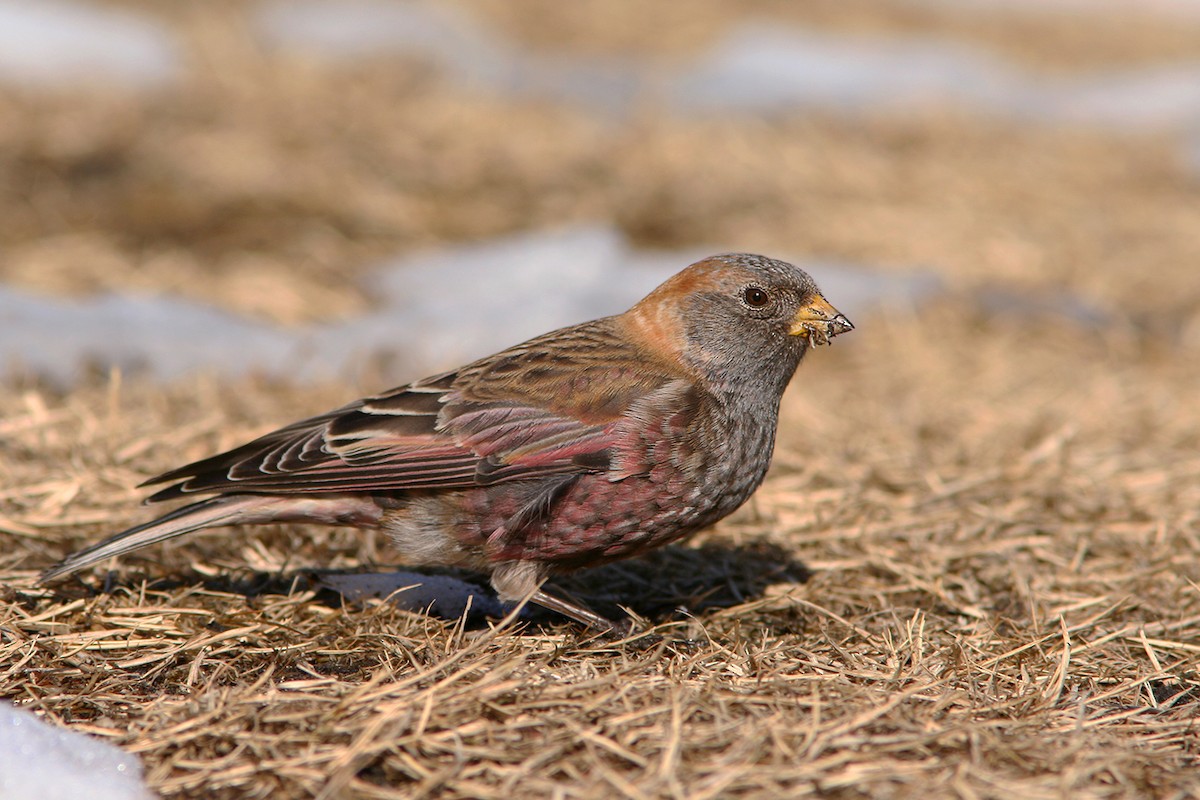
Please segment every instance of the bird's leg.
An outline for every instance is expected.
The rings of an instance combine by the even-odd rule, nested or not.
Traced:
[[[621,633],[628,629],[590,610],[546,592],[541,588],[547,577],[548,569],[544,564],[534,561],[509,561],[497,565],[491,575],[491,582],[503,602],[531,601],[549,610],[555,611],[588,627],[604,633]]]
[[[624,626],[581,606],[546,592],[539,587],[529,596],[531,601],[543,607],[561,614],[582,624],[601,632],[608,633],[621,633],[629,626]]]

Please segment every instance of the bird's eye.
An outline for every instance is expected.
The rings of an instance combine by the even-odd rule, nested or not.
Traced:
[[[766,307],[770,302],[770,296],[765,290],[757,286],[747,286],[742,293],[742,298],[746,305],[752,308],[759,309]]]

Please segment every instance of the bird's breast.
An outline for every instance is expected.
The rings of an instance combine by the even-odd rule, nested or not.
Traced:
[[[544,518],[489,541],[487,557],[490,561],[539,560],[563,567],[583,566],[630,556],[681,538],[714,523],[743,504],[761,483],[770,462],[775,430],[774,416],[713,415],[674,437],[667,434],[646,441],[640,472],[615,481],[603,473],[583,475],[560,496]],[[467,533],[471,538],[488,537],[487,526],[504,521],[493,518],[488,524]]]

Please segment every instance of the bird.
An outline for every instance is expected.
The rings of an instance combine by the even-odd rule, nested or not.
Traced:
[[[807,272],[787,262],[744,252],[706,257],[675,274],[625,312],[553,331],[455,369],[394,388],[276,430],[241,446],[160,474],[141,486],[167,485],[145,499],[145,504],[192,498],[192,502],[69,555],[38,578],[43,585],[100,561],[201,529],[292,522],[383,530],[404,562],[414,566],[466,568],[487,575],[501,601],[533,602],[601,632],[618,629],[609,619],[543,588],[550,576],[645,553],[706,528],[741,506],[762,483],[773,454],[781,398],[806,352],[855,327],[827,301]]]

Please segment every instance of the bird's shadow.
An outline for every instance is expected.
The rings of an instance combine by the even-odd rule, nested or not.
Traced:
[[[805,583],[811,575],[807,567],[782,548],[769,542],[737,546],[720,543],[708,543],[698,546],[670,545],[638,557],[554,577],[546,589],[616,621],[632,613],[654,624],[749,603],[761,597],[768,586],[781,583]],[[467,608],[468,626],[481,627],[507,610],[487,585],[487,578],[461,569],[424,569],[400,573],[377,570],[297,570],[289,573],[245,572],[189,581],[186,576],[173,576],[153,581],[148,588],[167,591],[199,582],[208,590],[245,596],[250,603],[266,595],[286,595],[297,591],[316,590],[315,601],[334,607],[357,603],[365,596],[388,596],[399,605],[444,619],[459,619]],[[562,616],[530,604],[520,616],[535,625],[562,623]],[[391,587],[391,591],[357,593],[346,588],[378,584]],[[424,591],[416,594],[395,591],[423,579],[429,578]],[[104,588],[107,593],[120,584],[108,583]],[[472,603],[463,603],[469,594]]]
[[[762,543],[735,547],[724,543],[708,543],[699,547],[671,545],[635,558],[556,576],[545,589],[616,621],[631,613],[656,624],[716,609],[729,608],[759,599],[770,584],[808,582],[810,569],[779,546]],[[297,590],[317,590],[316,600],[336,607],[362,600],[350,587],[385,586],[381,594],[366,590],[367,596],[388,596],[401,606],[445,619],[459,619],[468,607],[468,625],[481,626],[508,610],[487,586],[487,579],[476,573],[451,569],[423,569],[418,572],[396,572],[349,570],[302,570],[286,573],[255,572],[204,578],[204,588],[244,596],[250,601],[261,595],[289,594]],[[561,624],[562,616],[531,604],[522,611],[522,618],[537,624]],[[396,590],[418,582],[423,575],[429,579],[424,591],[410,595]],[[182,583],[179,578],[165,578],[150,585],[154,589],[171,589]],[[463,602],[469,594],[473,602]]]
[[[770,585],[782,583],[805,583],[811,575],[807,567],[782,548],[770,543],[736,546],[720,543],[707,543],[697,547],[670,545],[640,557],[577,572],[554,579],[550,588],[576,599],[611,620],[626,616],[626,609],[651,622],[658,623],[713,610],[727,609],[759,599]]]

